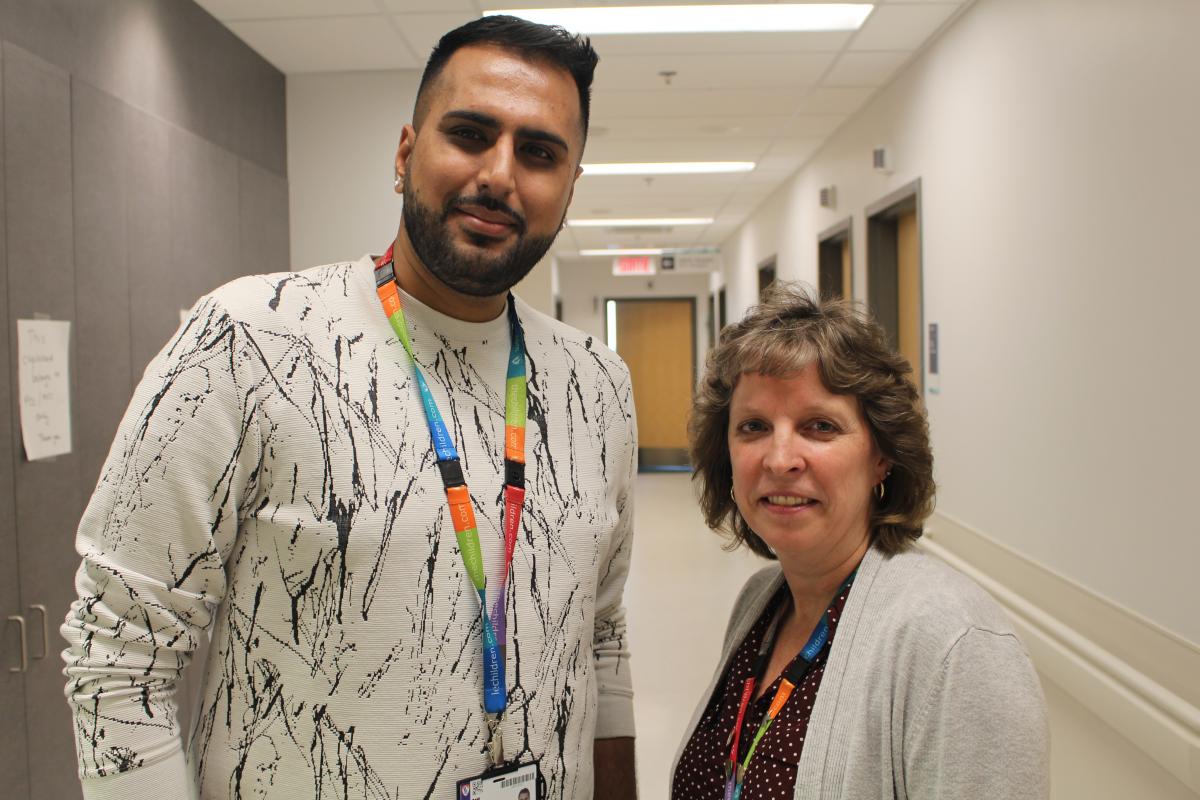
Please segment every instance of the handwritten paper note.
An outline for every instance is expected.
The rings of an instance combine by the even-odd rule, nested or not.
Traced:
[[[22,435],[27,458],[31,461],[71,452],[71,433],[68,360],[70,321],[18,320],[18,384]]]

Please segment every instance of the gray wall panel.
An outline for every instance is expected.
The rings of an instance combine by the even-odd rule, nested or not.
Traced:
[[[289,256],[288,189],[287,180],[243,160],[239,168],[240,268],[242,274],[284,271],[291,269]]]
[[[65,72],[7,43],[3,50],[7,257],[10,317],[21,320],[42,311],[59,320],[73,320],[75,309],[72,208],[70,82]],[[78,455],[73,454],[32,462],[21,459],[15,464],[16,516],[23,607],[36,603],[47,605],[52,620],[61,620],[75,593],[63,577],[71,574],[78,560],[73,547],[74,531],[81,509],[82,494],[78,486]],[[30,796],[36,800],[82,796],[71,768],[74,752],[69,713],[61,698],[63,684],[57,642],[49,642],[49,655],[32,663],[26,678],[26,726],[29,738]],[[32,650],[41,652],[40,625],[31,624]],[[78,399],[77,387],[72,380],[72,397]]]
[[[5,625],[0,632],[0,721],[0,770],[6,791],[16,798],[26,798],[29,792],[25,730],[24,675],[9,672],[9,668],[19,664],[21,647],[18,626],[7,622],[8,615],[21,614],[14,505],[15,501],[13,459],[17,442],[12,424],[15,393],[13,380],[0,380],[0,624]],[[0,191],[0,328],[6,337],[0,347],[0,375],[9,377],[11,367],[9,341],[15,341],[15,326],[8,313],[8,279],[5,265],[6,239],[4,229],[4,196]],[[0,103],[0,175],[4,169],[3,140],[3,105]],[[3,68],[0,62],[0,86],[3,86]]]
[[[124,103],[85,84],[77,83],[72,86],[72,115],[75,253],[76,325],[87,334],[76,338],[77,363],[74,371],[78,385],[85,388],[75,410],[75,441],[80,463],[79,484],[86,491],[94,486],[129,397],[131,381],[127,225],[128,152],[125,145],[131,112]]]
[[[128,136],[123,148],[128,166],[127,223],[128,270],[131,314],[131,380],[136,385],[150,360],[162,347],[170,334],[178,325],[178,304],[185,301],[160,296],[160,287],[170,284],[177,268],[170,258],[170,231],[169,148],[170,126],[146,114],[130,111]]]
[[[172,293],[177,306],[190,306],[202,295],[242,274],[238,252],[239,233],[238,210],[238,160],[229,153],[185,131],[171,129],[169,141],[170,162],[171,262],[174,271]]]
[[[183,0],[0,0],[0,35],[59,66],[74,76],[165,120],[195,132],[234,153],[281,175],[286,174],[284,116],[284,76],[195,3]]]

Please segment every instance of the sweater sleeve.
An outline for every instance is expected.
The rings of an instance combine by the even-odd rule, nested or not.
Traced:
[[[598,690],[598,708],[595,738],[631,737],[635,735],[633,707],[633,693],[623,592],[629,569],[633,538],[633,495],[637,464],[637,432],[630,380],[626,374],[616,406],[620,411],[622,419],[610,422],[619,430],[622,459],[615,467],[617,484],[614,488],[617,520],[607,557],[601,561],[597,595],[593,644]]]
[[[904,750],[906,795],[913,800],[946,800],[987,797],[991,800],[1049,798],[1049,736],[1044,697],[1035,671],[1020,642],[1012,635],[972,627],[954,643],[931,681],[930,691],[905,735]]]
[[[66,692],[73,714],[79,769],[86,798],[188,797],[192,792],[183,757],[174,696],[176,684],[226,591],[224,561],[233,546],[243,505],[251,497],[261,450],[251,373],[255,356],[244,330],[213,298],[200,302],[177,334],[148,367],[127,410],[77,533],[77,549],[83,559],[76,577],[77,598],[64,621]]]

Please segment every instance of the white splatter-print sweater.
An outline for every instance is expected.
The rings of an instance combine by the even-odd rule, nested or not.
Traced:
[[[62,629],[71,647],[64,654],[83,785],[87,798],[444,798],[487,765],[482,695],[479,601],[463,568],[410,366],[375,297],[370,258],[301,272],[241,278],[205,297],[147,371],[131,402],[78,532],[78,597]],[[630,553],[636,434],[629,374],[619,358],[597,341],[516,301],[528,348],[527,497],[507,591],[509,709],[503,734],[508,757],[539,758],[551,799],[592,796],[592,737],[633,736],[632,698],[622,594]],[[501,516],[505,365],[510,341],[506,315],[482,325],[454,320],[404,297],[415,352],[460,452],[480,531],[491,586],[497,585],[503,557]],[[213,634],[199,701],[185,757],[173,696],[176,681],[209,628]]]

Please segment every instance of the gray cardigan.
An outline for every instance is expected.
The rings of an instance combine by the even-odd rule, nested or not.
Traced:
[[[915,548],[891,558],[872,548],[863,560],[841,618],[813,709],[798,769],[795,800],[886,798],[922,800],[959,798],[1024,799],[1049,797],[1049,735],[1043,693],[1029,658],[1001,609],[978,585],[940,561]],[[691,720],[672,767],[672,775],[710,697],[736,649],[784,580],[778,564],[752,575],[741,592],[731,616],[719,665]]]

